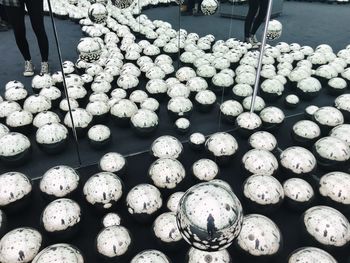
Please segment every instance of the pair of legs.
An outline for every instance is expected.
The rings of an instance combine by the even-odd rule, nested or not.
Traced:
[[[6,6],[5,8],[6,12],[9,22],[12,26],[14,33],[17,45],[25,61],[31,61],[31,57],[28,42],[26,38],[25,15],[25,6],[27,7],[28,15],[29,15],[32,27],[37,39],[40,51],[42,62],[48,62],[49,47],[48,40],[45,29],[44,22],[43,4],[43,0],[21,0],[21,5],[18,7]]]
[[[245,38],[248,38],[256,34],[257,31],[260,26],[263,22],[267,14],[269,0],[250,0],[248,1],[249,5],[249,10],[245,20]]]

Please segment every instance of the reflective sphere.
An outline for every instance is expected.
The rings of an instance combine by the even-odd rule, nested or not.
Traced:
[[[172,194],[171,194],[168,199],[167,201],[167,205],[166,205],[168,209],[172,212],[177,212],[178,207],[180,202],[180,200],[184,194],[184,192],[176,192]]]
[[[238,199],[232,191],[226,187],[214,182],[207,182],[198,184],[190,188],[181,199],[177,214],[177,220],[180,231],[187,242],[197,249],[208,251],[215,251],[224,249],[228,247],[238,235],[240,231],[243,215],[242,207]]]
[[[303,145],[307,146],[311,144],[317,140],[321,135],[321,131],[319,127],[315,122],[308,120],[301,120],[294,124],[292,128],[292,138],[298,143],[303,146]]]
[[[77,47],[80,59],[81,59],[88,62],[93,62],[99,59],[101,55],[102,51],[102,48],[100,44],[96,39],[88,37],[80,39],[80,40]]]
[[[242,158],[242,162],[245,170],[250,174],[272,175],[274,175],[278,169],[278,162],[274,155],[268,151],[265,150],[253,149],[245,153],[245,154]]]
[[[339,125],[332,129],[330,133],[329,132],[329,136],[338,138],[344,141],[349,145],[350,145],[350,124],[341,124],[343,125]]]
[[[324,246],[331,247],[342,247],[348,244],[350,240],[350,224],[347,218],[341,213],[337,210],[333,208],[326,206],[316,206],[307,210],[302,216],[303,227],[305,228],[307,234],[320,244]]]
[[[111,152],[106,154],[100,159],[99,166],[99,167],[101,171],[110,172],[122,175],[125,173],[127,162],[126,164],[126,159],[120,154],[115,152]]]
[[[283,123],[285,116],[282,110],[278,108],[273,106],[269,106],[269,107],[264,108],[260,113],[259,115],[266,129],[273,129],[277,127]]]
[[[336,126],[344,123],[344,119],[342,114],[338,109],[333,107],[326,106],[318,109],[313,115],[313,117],[315,121],[320,127],[323,134],[327,134],[332,128]]]
[[[36,256],[32,262],[33,263],[42,263],[59,262],[80,263],[84,263],[84,260],[82,255],[80,251],[76,248],[71,245],[67,244],[56,244],[45,248]]]
[[[328,198],[338,204],[342,204],[346,206],[350,205],[350,174],[342,172],[331,172],[322,176],[319,182],[319,191],[322,196]]]
[[[281,23],[277,20],[272,20],[270,21],[269,22],[267,32],[267,36],[266,36],[268,40],[275,40],[279,38],[282,34],[282,29],[283,27]]]
[[[265,150],[270,151],[270,152],[275,150],[277,147],[277,141],[275,137],[271,133],[264,131],[258,131],[250,136],[248,141],[251,147],[255,149]]]
[[[170,259],[164,254],[162,252],[155,250],[144,250],[138,254],[132,259],[130,263],[171,263]]]
[[[219,132],[210,136],[207,140],[205,144],[205,146],[207,150],[213,157],[217,158],[218,162],[222,164],[226,163],[232,159],[233,155],[237,152],[238,148],[238,144],[236,140],[233,136],[228,133],[223,132]]]
[[[121,223],[121,217],[116,213],[107,213],[102,219],[102,224],[104,228],[106,228],[112,226],[119,226]]]
[[[93,4],[89,7],[88,14],[89,19],[94,23],[99,24],[103,24],[106,22],[108,15],[108,11],[104,4],[96,3],[94,4]]]
[[[337,261],[330,254],[323,250],[315,247],[305,247],[296,250],[289,256],[288,263],[298,263],[302,262],[309,263],[337,263]]]
[[[237,239],[237,246],[245,252],[252,256],[259,257],[273,256],[278,253],[282,245],[282,235],[277,225],[273,221],[266,217],[262,215],[256,214],[251,214],[244,217],[241,231]]]
[[[174,158],[174,159],[178,158],[182,154],[183,148],[182,144],[179,140],[174,137],[170,136],[161,136],[154,141],[151,146],[151,153],[154,157],[159,158]]]
[[[213,15],[217,11],[218,7],[219,4],[217,0],[203,0],[200,7],[204,15]]]
[[[171,244],[173,245],[178,242],[182,240],[182,237],[180,232],[178,229],[176,218],[176,213],[174,212],[166,212],[157,217],[153,224],[153,232],[156,238],[163,243],[167,244]]]
[[[191,134],[189,139],[190,145],[193,149],[198,150],[202,149],[205,143],[205,136],[201,133],[195,133]]]
[[[40,249],[42,244],[42,237],[40,233],[36,230],[31,228],[18,228],[9,232],[1,238],[0,243],[0,256],[2,262],[15,262],[22,263],[31,262],[35,256],[36,256]]]
[[[237,117],[236,121],[236,125],[238,129],[238,131],[242,136],[247,137],[249,136],[260,129],[262,125],[262,121],[260,117],[257,114],[248,112],[243,112]]]
[[[243,112],[243,108],[241,104],[237,101],[233,100],[227,100],[220,105],[220,110],[223,115],[224,119],[228,121],[229,122],[231,122],[235,120],[235,118]]]
[[[37,128],[38,128],[46,124],[51,123],[58,123],[60,122],[60,118],[59,117],[56,113],[49,111],[45,111],[43,112],[39,112],[41,113],[37,114],[33,120],[33,125]]]
[[[202,181],[210,181],[214,179],[219,173],[219,168],[217,164],[213,161],[209,159],[200,159],[193,164],[191,169],[194,176],[198,179]]]
[[[298,178],[290,178],[283,183],[283,187],[285,195],[285,197],[287,200],[289,206],[296,210],[300,210],[308,206],[313,200],[315,196],[314,190],[313,189],[311,185],[306,181],[302,179]]]
[[[192,247],[189,250],[186,257],[186,262],[189,263],[200,263],[204,262],[213,263],[231,263],[232,259],[229,253],[226,249],[214,252],[201,251]]]

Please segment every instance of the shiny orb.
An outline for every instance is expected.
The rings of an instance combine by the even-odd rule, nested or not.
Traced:
[[[262,111],[265,107],[266,105],[264,99],[258,96],[257,96],[255,101],[254,108],[254,112],[258,112]],[[244,98],[242,102],[242,105],[245,110],[250,110],[252,102],[252,96],[247,96],[249,97]]]
[[[50,110],[52,105],[51,106],[51,101],[45,97],[41,95],[35,94],[37,95],[32,95],[27,98],[24,102],[23,107],[23,109],[32,113],[32,114],[36,114],[43,111]]]
[[[88,132],[88,139],[91,146],[96,149],[100,149],[105,147],[110,144],[111,138],[111,132],[109,128],[109,127],[106,126],[101,124],[99,124],[91,127]]]
[[[42,244],[42,237],[40,233],[36,230],[31,228],[18,228],[9,232],[1,238],[0,243],[0,253],[1,261],[4,262],[14,263],[15,262],[22,263],[31,262],[35,256],[36,256],[40,249]]]
[[[163,203],[161,194],[159,190],[155,186],[148,184],[139,184],[131,189],[127,195],[126,199],[126,203],[128,211],[135,219],[141,222],[145,221],[147,222],[152,219],[152,218],[161,207]]]
[[[287,176],[294,177],[301,177],[306,180],[309,180],[308,176],[316,169],[317,164],[315,156],[308,150],[304,148],[297,146],[293,146],[284,150],[280,155],[280,161],[281,167],[284,171]]]
[[[2,124],[0,124],[0,138],[9,133],[10,131],[6,125]],[[205,139],[204,140],[205,142]]]
[[[275,136],[268,132],[264,131],[260,131],[256,132],[249,137],[248,142],[249,144],[253,149],[264,150],[272,152],[277,149],[277,141],[275,137]]]
[[[315,78],[311,77],[306,77],[298,82],[297,84],[296,91],[298,95],[299,95],[301,99],[308,100],[317,97],[317,96],[322,88],[322,86],[319,80]]]
[[[244,217],[241,231],[236,241],[239,248],[250,256],[258,258],[265,257],[270,257],[276,255],[280,250],[282,246],[282,235],[277,225],[270,219],[262,215],[256,214],[251,214]]]
[[[220,171],[218,165],[213,161],[209,159],[200,159],[193,164],[191,168],[192,173],[198,180],[203,181],[210,181],[216,178],[218,175]]]
[[[69,137],[68,130],[65,126],[59,123],[49,123],[44,125],[39,128],[38,129],[36,133],[36,141],[41,149],[45,152],[49,154],[56,154],[61,152],[66,149],[67,142]]]
[[[337,263],[337,260],[334,259],[332,255],[321,249],[314,247],[304,247],[296,250],[289,256],[288,263],[297,263],[301,262],[310,263]]]
[[[71,112],[67,112],[64,119],[64,123],[67,127],[72,128],[74,122],[74,126],[76,130],[77,135],[80,137],[84,136],[87,132],[92,122],[93,118],[92,114],[91,114],[86,110],[81,108],[72,109],[71,114],[69,113]],[[71,120],[71,116],[72,114],[72,118]]]
[[[259,211],[261,213],[268,213],[276,210],[280,206],[284,199],[284,191],[282,186],[277,179],[269,175],[252,175],[244,182],[243,189],[243,194],[247,201],[249,206],[255,211]]]
[[[228,133],[224,132],[219,132],[210,136],[207,140],[205,144],[206,149],[212,156],[214,158],[218,161],[219,164],[223,164],[227,163],[232,160],[233,155],[234,156],[238,149],[238,144],[236,140],[233,136]]]
[[[244,112],[243,111],[236,119],[236,126],[238,129],[239,134],[244,137],[248,137],[252,134],[256,132],[261,129],[262,125],[262,121],[260,117],[256,113]]]
[[[52,77],[48,74],[45,74],[41,75],[41,74],[33,77],[31,85],[34,91],[34,92],[38,92],[42,89],[47,87],[51,87],[53,85],[53,81]]]
[[[10,115],[13,112],[21,110],[21,106],[16,102],[12,101],[4,101],[0,102],[0,118],[2,119],[6,119],[6,117]]]
[[[269,106],[269,107],[264,108],[260,113],[259,115],[262,121],[263,127],[265,127],[265,129],[273,130],[273,129],[277,128],[284,122],[285,116],[282,110],[278,108],[273,106]]]
[[[32,127],[33,115],[28,111],[24,110],[21,110],[13,112],[6,118],[6,124],[12,131],[21,133],[28,134],[32,131]]]
[[[176,192],[172,194],[171,194],[168,199],[166,205],[169,211],[170,210],[172,212],[177,212],[178,207],[181,199],[185,192]]]
[[[144,250],[136,255],[131,261],[130,263],[171,263],[170,259],[164,254],[162,252],[155,250]]]
[[[100,58],[102,51],[102,47],[100,43],[95,39],[93,38],[87,37],[80,39],[80,40],[77,46],[77,49],[79,54],[79,58],[87,62],[92,62],[96,61]]]
[[[12,165],[22,164],[24,162],[30,157],[31,145],[30,141],[24,134],[14,132],[10,132],[0,138],[0,158],[5,164]]]
[[[298,178],[290,178],[283,183],[283,187],[287,204],[293,209],[299,211],[309,207],[315,198],[315,194],[313,189],[311,185],[306,181],[302,179]]]
[[[257,149],[253,149],[244,154],[243,158],[242,156],[242,161],[244,169],[248,174],[270,175],[274,175],[277,172],[278,168],[278,162],[276,158],[273,154],[266,150]]]
[[[337,126],[330,131],[329,136],[334,137],[335,137],[344,141],[350,146],[350,124],[342,124]]]
[[[229,253],[226,249],[214,252],[209,252],[196,249],[192,247],[191,247],[187,253],[185,262],[190,263],[200,263],[204,262],[213,263],[232,263],[232,259]]]
[[[103,24],[106,22],[108,15],[108,11],[104,4],[96,3],[90,6],[88,10],[88,16],[90,20],[94,23],[99,24]]]
[[[60,122],[60,118],[56,113],[49,111],[43,111],[36,115],[33,120],[33,126],[37,128],[49,123],[58,123]]]
[[[42,263],[59,262],[80,263],[84,263],[84,260],[82,255],[80,251],[76,248],[71,245],[67,244],[54,244],[44,249],[38,254],[37,255],[32,262],[33,263]]]
[[[159,123],[157,114],[152,111],[144,109],[140,109],[132,115],[130,121],[132,126],[138,135],[143,136],[149,135],[153,133],[157,128]]]
[[[314,122],[309,120],[302,120],[295,123],[292,128],[292,137],[295,142],[299,145],[305,147],[313,145],[313,144],[321,135],[321,130],[318,125]]]
[[[154,157],[159,158],[172,158],[176,159],[179,158],[183,151],[183,146],[181,142],[176,138],[174,137],[165,135],[158,138],[152,143],[151,148],[151,153]]]
[[[170,99],[167,106],[168,112],[169,113],[171,118],[175,119],[181,117],[186,117],[190,115],[192,111],[193,107],[192,101],[187,98],[183,97],[176,97],[171,99]]]
[[[64,165],[59,165],[61,166],[56,166],[46,171],[40,181],[39,187],[41,192],[51,199],[58,198],[66,197],[70,195],[75,192],[78,188],[80,180],[79,174],[72,168]]]
[[[80,224],[81,218],[81,209],[78,203],[70,199],[62,198],[53,201],[46,206],[41,216],[41,222],[46,232],[51,236],[55,238],[64,239],[71,237],[77,232]]]
[[[189,140],[190,147],[195,150],[200,150],[204,149],[205,140],[206,140],[204,135],[201,133],[196,132],[196,133],[191,134]]]
[[[151,179],[156,187],[161,188],[171,189],[176,188],[179,183],[185,178],[186,172],[182,164],[178,160],[169,158],[161,158],[153,162],[149,169],[148,173]]]
[[[107,213],[102,219],[102,226],[105,228],[112,226],[117,226],[121,225],[121,217],[116,213]]]
[[[295,108],[299,105],[300,101],[299,97],[297,95],[293,94],[290,94],[285,97],[285,103],[288,108]]]
[[[305,114],[307,118],[312,119],[314,114],[319,108],[320,107],[313,105],[309,105],[311,106],[307,106],[305,109]]]
[[[122,182],[117,175],[109,172],[100,172],[90,177],[85,184],[83,190],[84,195],[88,203],[92,205],[98,209],[105,210],[112,208],[117,202],[121,197],[123,193],[123,186]]]
[[[127,99],[122,99],[117,102],[111,107],[110,112],[115,123],[120,126],[128,126],[130,122],[131,117],[138,111],[138,109],[137,105],[133,102]]]
[[[182,236],[178,228],[177,223],[176,216],[176,212],[167,212],[158,216],[155,220],[153,224],[153,233],[158,241],[160,241],[161,244],[167,246],[164,248],[168,248],[170,246],[174,248],[178,246],[182,240]]]
[[[115,173],[119,175],[123,175],[126,171],[127,162],[125,158],[120,154],[115,152],[109,152],[104,155],[100,160],[99,165],[100,170],[102,171]]]
[[[282,29],[283,27],[281,23],[277,20],[272,20],[268,22],[267,34],[266,36],[268,40],[275,40],[279,38],[282,34]]]
[[[113,259],[114,260],[119,258],[127,253],[131,248],[132,240],[131,236],[129,232],[125,227],[121,226],[109,226],[111,227],[104,228],[97,236],[96,240],[96,244],[97,252],[104,258],[109,260]]]
[[[312,240],[317,242],[318,244],[328,248],[338,248],[346,246],[350,240],[350,224],[347,218],[341,213],[337,210],[333,208],[326,206],[315,206],[308,209],[302,216],[302,223],[303,227],[308,235]]]
[[[227,100],[220,105],[220,110],[225,121],[226,121],[229,123],[231,123],[235,121],[236,117],[242,113],[243,113],[243,108],[241,104],[237,101],[233,100]]]
[[[314,112],[313,118],[316,123],[320,126],[321,130],[324,135],[328,134],[330,130],[338,125],[339,125],[344,123],[344,118],[341,112],[336,108],[328,106],[327,106],[319,108],[315,113]]]
[[[86,107],[86,109],[93,117],[94,123],[105,123],[108,121],[108,117],[110,109],[110,108],[107,102],[101,101],[92,101],[94,102],[89,102]]]
[[[180,134],[186,134],[190,129],[190,125],[191,125],[189,120],[186,118],[180,118],[176,120],[174,126],[175,126],[175,130]]]
[[[204,182],[196,185],[187,190],[180,202],[177,214],[177,222],[181,233],[186,241],[194,247],[201,250],[210,251],[216,251],[224,249],[230,246],[239,233],[241,229],[243,214],[241,203],[232,191],[221,184],[213,182]]]
[[[323,167],[331,169],[345,165],[349,162],[350,158],[350,148],[348,144],[344,141],[335,137],[324,137],[320,139],[314,144],[313,151],[317,160],[318,164]]]
[[[284,86],[281,82],[276,79],[265,79],[261,84],[261,96],[267,101],[275,101],[279,99],[283,94],[284,90]]]
[[[200,8],[204,15],[212,15],[216,13],[219,4],[217,0],[204,0],[201,4]]]
[[[336,98],[334,104],[337,109],[341,111],[345,119],[348,121],[350,120],[350,94],[343,94]]]

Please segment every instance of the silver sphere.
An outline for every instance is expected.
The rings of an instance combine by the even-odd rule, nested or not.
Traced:
[[[172,194],[171,194],[167,201],[166,207],[172,212],[177,212],[179,204],[181,199],[185,193],[186,192],[176,192]]]
[[[350,239],[350,224],[347,218],[341,213],[337,210],[333,208],[326,206],[314,206],[305,212],[302,217],[303,226],[308,234],[321,245],[329,247],[343,247],[349,243]]]
[[[251,147],[255,149],[266,150],[271,152],[277,148],[277,141],[275,137],[275,136],[268,132],[264,131],[258,131],[250,136],[248,141]]]
[[[241,231],[237,239],[237,243],[240,248],[247,253],[253,256],[259,257],[260,256],[272,256],[279,252],[282,244],[282,235],[277,225],[273,221],[266,217],[262,215],[256,214],[251,214],[244,217]]]
[[[166,212],[157,217],[153,225],[153,230],[155,237],[163,243],[168,244],[173,244],[181,241],[182,240],[182,236],[178,228],[176,218],[176,213],[174,212]]]
[[[246,154],[242,157],[242,161],[244,168],[248,173],[253,174],[269,175],[273,175],[277,172],[278,168],[278,162],[276,158],[273,154],[268,151],[264,150],[253,149],[245,153]]]
[[[59,262],[80,263],[84,263],[84,260],[82,255],[80,251],[76,248],[69,244],[65,244],[61,243],[63,244],[57,244],[49,246],[44,249],[36,256],[32,262],[33,263],[44,263]]]
[[[198,179],[202,181],[210,181],[214,179],[218,175],[220,171],[218,165],[213,161],[209,159],[200,159],[193,164],[191,169],[194,176]]]
[[[241,203],[232,191],[218,183],[208,182],[204,182],[196,185],[190,188],[181,199],[177,214],[177,220],[180,231],[187,242],[197,249],[208,251],[216,251],[224,249],[231,245],[233,241],[239,234],[243,217],[243,213]]]
[[[121,224],[121,217],[116,213],[111,213],[113,212],[106,214],[102,219],[102,223],[103,227],[118,226]]]
[[[342,205],[349,206],[350,204],[350,174],[342,172],[331,172],[322,176],[319,182],[319,190],[320,194],[324,197],[326,197],[335,202],[339,204],[344,204]]]
[[[232,259],[229,253],[226,249],[214,252],[209,252],[196,249],[192,247],[188,250],[187,257],[186,263],[202,263],[204,262],[207,263],[231,263]]]
[[[306,181],[302,179],[298,178],[290,178],[283,183],[283,187],[285,195],[285,197],[289,199],[292,203],[291,205],[296,207],[301,204],[309,204],[313,199],[315,195],[314,191],[311,185]]]
[[[94,3],[96,4],[93,4],[89,7],[88,14],[89,19],[94,23],[99,24],[103,24],[106,22],[108,15],[108,11],[104,4],[98,3]]]
[[[336,261],[330,254],[323,250],[315,247],[304,247],[296,250],[289,256],[288,263],[301,263],[299,262],[306,263],[337,263],[337,259]]]
[[[170,136],[162,136],[158,138],[152,143],[151,150],[151,152],[154,157],[161,158],[172,158],[176,159],[182,154],[183,148],[182,144],[179,140],[174,137]]]
[[[130,263],[171,263],[170,259],[164,254],[161,252],[157,250],[144,250],[138,254],[132,259]]]
[[[217,158],[218,162],[220,163],[224,163],[230,161],[235,153],[237,152],[238,148],[238,144],[236,140],[231,134],[224,132],[219,132],[210,136],[207,140],[205,144],[207,151],[213,155],[213,157]]]
[[[100,170],[103,171],[107,172],[111,172],[122,175],[125,171],[127,163],[126,164],[126,159],[120,154],[115,152],[111,152],[106,154],[100,159],[99,166]]]

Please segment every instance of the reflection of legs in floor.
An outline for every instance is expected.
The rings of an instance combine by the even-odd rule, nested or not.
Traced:
[[[260,3],[259,10],[258,14],[255,19],[251,30],[251,34],[254,35],[255,35],[258,29],[265,19],[267,14],[268,8],[268,6],[269,0],[259,0]]]
[[[249,8],[245,21],[245,26],[244,33],[245,39],[246,41],[249,37],[250,38],[254,20],[259,10],[259,4],[260,0],[248,0]]]
[[[8,20],[6,15],[4,6],[0,5],[0,32],[2,31],[6,31],[10,29],[10,24],[8,24]]]

